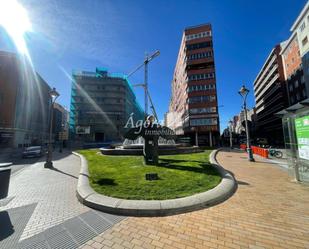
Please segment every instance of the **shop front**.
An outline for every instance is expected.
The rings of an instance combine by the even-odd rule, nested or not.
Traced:
[[[289,168],[289,175],[298,181],[303,182],[309,182],[309,99],[300,102],[281,111],[276,114],[282,116],[283,131],[284,135],[285,147],[287,151],[287,157]]]

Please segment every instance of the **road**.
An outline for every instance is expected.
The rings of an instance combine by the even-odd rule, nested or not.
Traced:
[[[9,153],[4,152],[4,154],[2,150],[2,153],[0,153],[0,163],[6,163],[10,162],[14,164],[12,165],[11,166],[11,173],[12,175],[16,173],[22,169],[26,167],[34,164],[38,162],[46,160],[45,159],[45,157],[37,158],[22,158],[22,152],[20,151],[16,151],[13,155],[11,152]]]

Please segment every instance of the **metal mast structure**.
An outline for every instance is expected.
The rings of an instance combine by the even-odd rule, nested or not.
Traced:
[[[149,62],[160,54],[160,51],[158,50],[149,56],[150,55],[146,54],[144,62],[137,67],[127,75],[127,79],[129,77],[137,71],[142,67],[144,66],[144,84],[140,84],[134,85],[132,86],[140,86],[144,87],[144,95],[145,107],[144,111],[145,113],[145,117],[147,116],[148,112],[148,97],[150,101],[155,115],[156,117],[156,114],[150,97],[148,89],[148,64]]]

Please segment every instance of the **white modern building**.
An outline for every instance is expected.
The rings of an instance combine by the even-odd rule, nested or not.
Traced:
[[[300,53],[301,57],[303,57],[309,50],[309,2],[308,0],[306,4],[292,26],[290,30],[293,33],[297,33],[297,36],[299,45]]]

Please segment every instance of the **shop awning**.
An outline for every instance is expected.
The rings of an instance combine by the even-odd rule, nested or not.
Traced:
[[[282,110],[274,114],[275,116],[282,117],[287,114],[289,113],[285,110]]]
[[[299,103],[298,103],[296,104],[295,104],[285,109],[287,112],[294,112],[304,107],[305,106]]]
[[[309,106],[309,98],[306,99],[295,104],[274,114],[275,116],[282,117],[286,115],[291,114],[301,109]]]
[[[305,106],[309,106],[309,98],[306,99],[300,102],[301,104]]]

